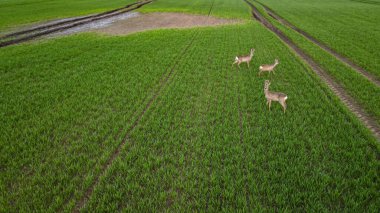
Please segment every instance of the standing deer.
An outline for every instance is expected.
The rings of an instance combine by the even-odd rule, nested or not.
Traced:
[[[246,62],[249,69],[249,64],[252,58],[255,51],[256,50],[252,48],[250,49],[250,53],[249,55],[241,56],[236,56],[234,63],[233,62],[232,66],[237,63],[239,68],[240,68],[240,65],[242,62]]]
[[[286,102],[287,98],[288,98],[286,94],[278,92],[273,92],[269,91],[270,80],[265,80],[264,91],[265,97],[267,100],[267,106],[269,103],[269,111],[270,109],[272,100],[273,101],[277,101],[282,105],[284,113],[285,113],[287,107]]]
[[[270,73],[273,72],[274,74],[274,69],[279,63],[279,62],[276,58],[274,64],[267,65],[267,64],[262,65],[259,67],[260,73],[259,71],[259,75],[260,77],[261,73],[266,71]]]

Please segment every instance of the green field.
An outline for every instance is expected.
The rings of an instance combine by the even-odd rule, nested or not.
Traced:
[[[168,0],[160,0],[152,4],[150,4],[140,9],[141,12],[180,12],[187,13],[208,15],[210,12],[210,15],[218,17],[237,19],[235,18],[244,19],[251,19],[250,9],[245,5],[243,1],[237,0],[192,0],[188,1]]]
[[[118,8],[137,1],[133,0],[63,0],[65,1],[59,0],[0,0],[0,31],[11,27],[49,20],[68,17],[84,15],[101,12]]]
[[[321,0],[317,1],[311,0],[259,0],[257,1],[265,4],[294,25],[302,29],[353,61],[375,75],[380,79],[380,64],[379,60],[380,56],[380,32],[379,28],[380,18],[380,1],[376,0]]]
[[[323,67],[331,76],[335,78],[346,91],[360,103],[367,113],[374,117],[377,123],[380,124],[380,96],[377,94],[380,94],[380,89],[379,87],[362,76],[354,70],[339,61],[333,56],[326,52],[316,45],[309,41],[301,35],[290,29],[282,25],[267,14],[261,5],[254,1],[254,5],[260,10],[262,14],[284,33],[300,47]]]
[[[0,49],[0,190],[0,212],[29,212],[33,211],[66,212],[77,210],[78,202],[82,212],[147,211],[290,211],[377,212],[380,207],[380,147],[377,139],[341,102],[309,67],[272,33],[256,21],[249,21],[250,9],[243,1],[225,0],[206,1],[194,0],[183,2],[168,0],[159,0],[143,7],[141,12],[164,11],[185,12],[214,15],[220,17],[246,19],[242,24],[181,30],[172,29],[151,31],[124,36],[104,36],[88,33],[32,42]],[[375,117],[379,106],[367,96],[377,93],[378,87],[365,82],[361,76],[353,77],[353,72],[289,30],[281,28],[290,37],[326,67],[335,66],[329,73],[357,99]],[[285,115],[278,103],[272,103],[271,112],[267,108],[263,88],[265,79],[271,79],[271,90],[288,94],[288,108]],[[236,55],[245,54],[253,47],[257,50],[249,68],[243,63],[240,70],[231,66]],[[275,58],[281,60],[275,75],[257,75],[260,64],[272,63]],[[362,87],[349,87],[347,81],[351,76],[354,83],[360,82]],[[348,69],[346,75],[332,71]],[[88,195],[82,206],[81,200]]]

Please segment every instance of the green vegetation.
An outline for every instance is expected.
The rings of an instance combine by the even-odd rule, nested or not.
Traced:
[[[177,12],[192,13],[206,15],[211,11],[210,15],[218,17],[228,18],[251,19],[250,10],[248,6],[241,0],[193,0],[189,1],[167,0],[159,0],[153,4],[147,5],[140,9],[139,11],[144,12]]]
[[[0,0],[0,30],[18,25],[61,18],[84,15],[110,10],[135,2],[135,0],[63,0],[65,1],[59,0]]]
[[[380,55],[380,33],[379,29],[380,17],[380,1],[342,0],[321,0],[317,1],[311,0],[258,0],[262,2],[293,24],[326,44],[345,56],[349,58],[357,64],[380,78],[380,65],[379,61]]]
[[[378,194],[375,189],[379,179],[378,173],[379,163],[376,159],[376,148],[371,151],[371,146],[357,131],[361,128],[343,108],[339,102],[316,80],[315,76],[298,61],[291,52],[272,35],[257,24],[250,24],[245,26],[203,30],[178,69],[175,79],[155,103],[151,112],[133,133],[121,155],[102,179],[86,209],[90,211],[96,209],[101,211],[122,209],[129,210],[138,209],[142,211],[151,209],[162,210],[189,210],[202,209],[210,211],[230,211],[254,209],[259,210],[274,208],[278,210],[292,209],[321,211],[325,210],[360,209],[375,210],[378,206],[370,199]],[[272,113],[267,110],[263,93],[263,81],[268,77],[258,77],[257,72],[244,68],[238,71],[230,65],[235,53],[247,51],[253,45],[257,50],[252,66],[271,61],[274,57],[281,56],[282,61],[276,76],[272,78],[273,85],[271,89],[286,92],[290,98],[291,108],[284,116],[279,105],[275,104]],[[207,51],[202,47],[208,46]],[[247,41],[247,37],[253,38]]]
[[[178,31],[171,30],[146,33],[125,37],[102,37],[87,35],[69,37],[41,43],[5,48],[0,51],[2,79],[1,119],[4,123],[1,134],[2,159],[4,171],[2,177],[3,208],[8,209],[16,205],[18,210],[37,209],[70,210],[91,183],[122,138],[159,83],[160,79],[195,33],[199,33],[168,83],[129,138],[121,156],[101,180],[86,209],[110,210],[114,208],[159,209],[203,208],[207,202],[209,209],[264,208],[270,204],[280,209],[294,207],[316,209],[364,208],[375,209],[376,203],[368,199],[377,195],[375,188],[379,180],[376,142],[369,133],[315,77],[311,71],[305,68],[283,44],[258,24],[251,23],[246,25]],[[251,67],[257,67],[281,55],[281,63],[276,76],[272,76],[272,90],[287,92],[289,99],[289,110],[284,115],[279,105],[274,104],[271,112],[267,110],[263,93],[263,80],[269,77],[258,77],[257,72],[244,67],[239,71],[231,67],[234,55],[248,51],[250,46],[258,49]]]
[[[360,105],[363,106],[366,111],[375,118],[378,124],[380,124],[380,88],[356,72],[316,45],[309,41],[301,35],[290,29],[282,25],[267,14],[260,4],[253,1],[253,3],[264,16],[273,24],[283,32],[295,43],[316,61],[325,70],[340,83],[345,90],[353,97],[357,100]]]
[[[376,212],[380,207],[379,187],[380,183],[380,146],[374,137],[305,64],[273,34],[254,21],[236,25],[178,30],[157,30],[125,36],[103,36],[92,34],[83,34],[7,47],[0,50],[0,212],[58,211],[70,212],[93,184],[95,179],[100,178],[82,211],[180,211],[234,211],[238,210],[301,211],[333,211]],[[223,0],[208,1],[192,0],[185,3],[160,0],[140,10],[145,11],[170,11],[187,12],[194,7],[194,13],[208,14],[212,5],[211,15],[232,18],[250,18],[249,10],[243,1]],[[272,103],[272,111],[267,110],[263,89],[265,79],[271,79],[271,90],[288,94],[288,111],[284,114],[279,103]],[[247,54],[252,47],[257,49],[249,69],[244,63],[239,70],[231,65],[236,55]],[[258,65],[272,63],[276,57],[281,61],[274,75],[258,75]],[[309,52],[318,49],[289,32],[288,34]],[[114,152],[125,139],[126,143],[112,161]],[[322,61],[329,59],[317,50],[315,57]],[[353,75],[351,70],[348,75],[337,79],[345,83]],[[339,70],[341,65],[326,60]],[[108,162],[110,167],[103,173],[103,168]]]

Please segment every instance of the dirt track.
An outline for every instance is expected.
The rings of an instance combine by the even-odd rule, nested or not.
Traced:
[[[359,118],[367,128],[371,130],[375,137],[380,141],[380,128],[374,119],[364,111],[360,105],[349,95],[345,91],[340,85],[336,82],[309,56],[293,42],[281,31],[278,29],[262,16],[255,6],[251,3],[246,0],[244,0],[252,9],[252,14],[256,20],[257,20],[267,28],[273,32],[284,42],[305,62],[309,65],[312,69],[328,86],[340,99],[348,108],[352,112]]]
[[[186,14],[182,13],[150,13],[146,14],[140,14],[139,16],[127,19],[114,22],[113,24],[104,28],[97,29],[92,31],[96,32],[115,35],[124,35],[144,31],[157,29],[164,28],[186,28],[207,26],[211,26],[229,24],[239,23],[241,21],[233,20],[221,19],[207,16]]]

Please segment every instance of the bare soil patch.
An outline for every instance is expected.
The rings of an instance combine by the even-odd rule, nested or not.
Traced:
[[[230,24],[241,23],[241,21],[237,20],[231,20],[199,15],[186,14],[180,13],[149,13],[147,14],[139,14],[138,16],[124,20],[116,21],[110,25],[103,28],[96,29],[91,31],[107,34],[118,35],[124,35],[144,31],[165,28],[188,28],[195,27],[210,26]]]

